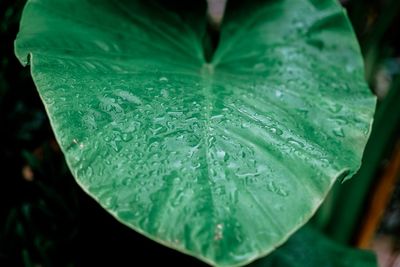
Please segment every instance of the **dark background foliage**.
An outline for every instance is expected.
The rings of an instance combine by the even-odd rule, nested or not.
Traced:
[[[42,104],[30,76],[29,68],[23,68],[14,56],[13,44],[18,28],[24,0],[7,1],[0,0],[0,180],[0,266],[116,266],[135,265],[142,266],[141,262],[146,262],[146,266],[157,265],[159,261],[177,266],[205,266],[203,263],[157,244],[138,234],[116,221],[80,189],[69,172],[62,155],[56,143]],[[399,99],[400,43],[398,25],[400,25],[400,0],[354,0],[344,2],[361,44],[366,63],[367,80],[380,99],[380,106],[389,96],[395,104],[389,105],[389,113],[399,114],[400,108],[392,108]],[[383,115],[379,128],[383,127],[388,134],[381,140],[382,135],[377,134],[376,142],[385,142],[374,168],[368,170],[374,178],[385,159],[390,158],[392,149],[399,135],[399,116],[392,118],[387,126],[387,118]],[[381,231],[393,234],[400,230],[399,202],[400,204],[398,189],[385,217],[391,223],[383,223]],[[365,186],[368,193],[374,180]],[[362,216],[357,213],[357,218],[348,218],[354,222]],[[361,203],[366,198],[365,193],[360,195]],[[352,240],[344,237],[343,242]]]

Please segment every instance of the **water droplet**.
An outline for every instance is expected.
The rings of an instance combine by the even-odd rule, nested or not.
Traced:
[[[229,156],[228,153],[225,153],[224,158],[224,162],[227,162],[229,160]]]
[[[90,130],[95,130],[97,129],[97,125],[95,117],[91,114],[87,114],[83,116],[82,120],[84,125]]]
[[[168,78],[167,78],[163,76],[164,77],[160,77],[159,81],[164,82],[168,82]]]
[[[281,98],[282,96],[282,92],[280,90],[276,90],[275,92],[275,96]]]
[[[102,50],[106,52],[109,52],[110,50],[110,49],[109,45],[105,42],[101,40],[96,40],[95,39],[94,44]]]
[[[93,169],[89,166],[88,168],[87,166],[86,172],[87,173],[85,173],[87,178],[89,178],[93,176]]]
[[[217,115],[215,115],[211,117],[211,120],[220,120],[224,118],[225,117],[221,114]]]
[[[175,117],[179,117],[183,115],[183,112],[177,111],[171,111],[167,112],[168,114]]]
[[[345,134],[343,128],[337,128],[333,130],[334,135],[338,137],[345,137]]]
[[[103,205],[108,209],[116,209],[117,207],[117,198],[114,196],[110,196],[106,198],[103,201]]]
[[[208,141],[208,146],[210,149],[213,145],[214,146],[216,139],[214,136],[209,136],[211,137],[208,137],[207,143]]]
[[[284,207],[280,204],[277,204],[273,205],[273,208],[276,210],[281,212],[284,211]]]
[[[334,118],[334,119],[338,125],[345,125],[349,124],[349,122],[347,118],[345,117],[338,117]]]
[[[115,152],[119,152],[121,148],[120,145],[120,143],[115,140],[114,140],[109,143]]]
[[[261,174],[257,172],[250,172],[248,173],[238,173],[237,176],[240,177],[245,177],[245,184],[249,185],[258,182],[258,179],[255,177],[257,177]]]
[[[340,104],[332,104],[334,105],[329,105],[328,109],[333,113],[338,113],[342,110],[343,106]]]
[[[127,142],[131,140],[133,137],[131,134],[127,133],[123,133],[121,137],[123,141]]]
[[[197,163],[191,167],[194,169],[197,169],[201,167],[201,163],[197,162],[199,163]]]
[[[297,19],[294,19],[292,22],[294,27],[299,33],[304,31],[305,26],[304,22]]]
[[[298,147],[304,147],[304,144],[303,143],[296,140],[292,138],[289,138],[287,139],[288,143],[289,143]]]
[[[224,152],[226,151],[220,150],[219,150],[215,153],[217,153],[217,157],[222,158],[224,158],[226,153]]]
[[[180,184],[181,182],[181,178],[177,177],[176,176],[173,180],[173,183],[176,184]]]
[[[354,72],[356,69],[356,67],[354,65],[350,64],[346,64],[346,71],[350,73]]]
[[[126,178],[128,179],[124,179],[122,183],[124,186],[128,186],[132,184],[133,183],[133,179],[131,178]]]
[[[314,39],[307,39],[306,42],[311,45],[315,47],[320,50],[324,49],[325,45],[326,44],[322,41],[324,40]]]
[[[225,195],[226,194],[226,190],[224,186],[218,186],[215,190],[215,194],[219,196]]]
[[[215,240],[221,240],[223,237],[223,224],[217,224],[215,228],[214,239]]]
[[[131,221],[136,219],[140,216],[140,212],[138,211],[132,212],[131,210],[127,210],[125,211],[119,211],[118,213],[118,217],[119,217],[126,221]]]
[[[182,203],[184,195],[184,191],[180,190],[176,193],[176,194],[174,198],[171,200],[171,204],[173,207],[177,207]]]
[[[270,130],[273,134],[282,135],[283,133],[283,131],[278,128],[271,127]]]
[[[326,158],[322,158],[321,157],[320,162],[321,167],[325,168],[329,166],[331,163],[332,162],[328,159]]]
[[[234,234],[235,232],[235,237],[238,243],[242,243],[243,241],[243,235],[241,229],[241,225],[239,223],[235,223],[235,227]]]
[[[141,105],[142,103],[141,99],[138,97],[129,92],[125,91],[120,91],[116,93],[116,95],[129,102],[137,105]]]
[[[169,98],[169,94],[167,90],[166,89],[162,89],[161,92],[162,97],[165,98]]]
[[[265,71],[267,68],[265,64],[263,63],[258,63],[254,65],[253,68],[254,70],[258,71],[262,72],[260,71]]]
[[[250,124],[246,122],[245,122],[241,124],[241,128],[245,128],[243,129],[248,128],[250,127]]]
[[[269,191],[285,197],[289,195],[289,193],[283,188],[277,184],[273,181],[269,181],[267,184],[267,188]]]
[[[309,112],[309,110],[300,108],[301,109],[297,109],[298,113],[304,117],[308,117],[307,116]]]

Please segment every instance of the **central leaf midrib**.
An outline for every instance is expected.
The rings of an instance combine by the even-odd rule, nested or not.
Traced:
[[[204,149],[202,150],[204,154],[203,156],[206,166],[206,180],[204,181],[206,189],[210,198],[211,206],[210,204],[211,212],[211,218],[212,224],[210,225],[211,229],[216,225],[215,203],[213,191],[211,187],[212,181],[211,179],[212,175],[210,171],[212,166],[210,158],[210,154],[209,145],[210,147],[209,138],[211,137],[210,128],[211,127],[210,122],[211,114],[213,107],[211,101],[212,92],[211,89],[213,85],[214,79],[213,71],[214,67],[212,64],[204,63],[200,69],[200,73],[202,81],[202,89],[201,93],[203,94],[205,111],[204,116],[204,122],[203,139]],[[210,241],[214,239],[211,233],[210,237]]]

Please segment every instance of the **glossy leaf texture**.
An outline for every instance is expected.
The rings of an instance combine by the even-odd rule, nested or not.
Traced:
[[[249,267],[334,267],[377,267],[377,260],[374,254],[370,251],[360,250],[343,246],[332,241],[307,224],[297,232],[291,236],[289,240],[282,246],[266,257],[259,260],[249,265]]]
[[[358,169],[362,153],[369,134],[375,102],[363,79],[363,67],[358,46],[345,13],[336,1],[230,1],[221,29],[220,42],[210,62],[205,62],[203,44],[207,41],[205,7],[202,2],[187,7],[167,1],[55,0],[30,0],[26,5],[16,43],[16,54],[23,64],[30,64],[33,78],[44,103],[57,139],[73,174],[81,187],[121,222],[160,243],[219,266],[235,266],[245,264],[272,251],[308,220],[318,207],[337,178],[348,178]]]

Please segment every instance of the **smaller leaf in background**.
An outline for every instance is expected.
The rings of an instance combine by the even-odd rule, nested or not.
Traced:
[[[333,267],[373,267],[377,266],[376,258],[372,252],[349,248],[338,244],[332,241],[307,224],[296,233],[281,247],[276,250],[267,257],[259,260],[250,265],[249,267]]]

